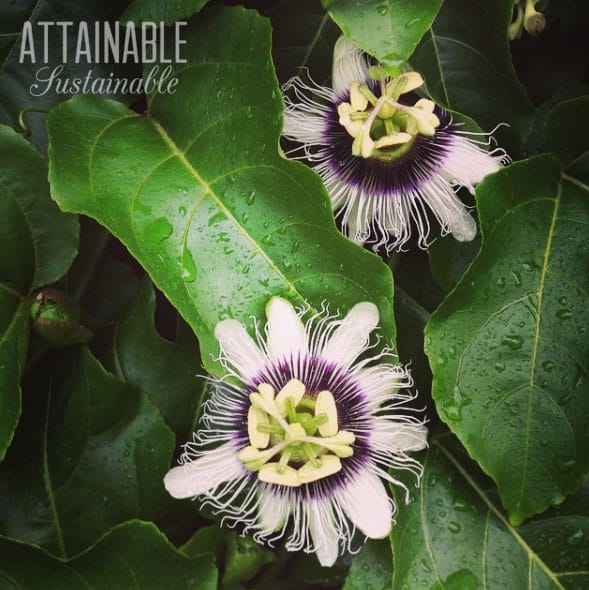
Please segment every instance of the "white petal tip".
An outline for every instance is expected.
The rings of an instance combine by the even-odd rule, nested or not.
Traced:
[[[362,302],[355,305],[348,313],[348,317],[360,322],[371,329],[375,328],[378,324],[379,320],[379,312],[377,307],[374,303],[368,302]]]
[[[181,499],[190,498],[195,496],[202,492],[199,485],[195,485],[194,479],[186,472],[190,470],[188,465],[183,465],[173,468],[164,476],[164,485],[169,494],[176,499]]]
[[[273,296],[266,305],[266,315],[269,320],[271,315],[294,314],[296,315],[293,305],[287,300],[277,296]]]
[[[233,336],[237,332],[243,329],[243,327],[241,323],[234,319],[227,319],[225,320],[219,321],[215,327],[215,336],[218,341],[223,341]]]
[[[477,233],[477,228],[476,223],[469,213],[465,213],[464,217],[459,221],[452,224],[449,229],[453,236],[458,241],[463,242],[472,241],[475,237]]]

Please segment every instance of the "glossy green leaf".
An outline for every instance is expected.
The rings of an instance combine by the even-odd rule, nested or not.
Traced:
[[[287,160],[276,152],[282,105],[270,60],[270,30],[267,22],[255,13],[237,8],[203,11],[187,34],[189,64],[179,66],[172,75],[178,78],[176,93],[150,96],[149,116],[139,116],[118,103],[79,96],[55,108],[49,119],[52,194],[63,209],[91,215],[120,238],[198,335],[204,366],[213,373],[224,373],[217,360],[218,348],[213,331],[218,321],[232,316],[252,328],[252,316],[264,321],[264,306],[272,295],[284,295],[296,305],[309,305],[311,310],[320,310],[324,301],[343,312],[359,301],[372,300],[380,307],[383,342],[393,343],[394,325],[391,310],[392,289],[390,272],[376,257],[350,242],[336,230],[328,198],[317,175],[301,164]]]
[[[354,556],[344,585],[342,590],[389,590],[391,587],[392,569],[392,561],[391,548],[389,540],[375,540],[369,539],[364,545],[358,554]]]
[[[0,40],[5,41],[0,58],[0,121],[20,130],[19,115],[25,109],[48,109],[77,92],[72,85],[75,79],[81,80],[81,86],[89,72],[91,81],[101,78],[108,79],[111,72],[118,78],[138,76],[137,65],[113,63],[87,63],[84,55],[76,62],[76,48],[78,41],[78,27],[81,21],[89,25],[87,31],[90,47],[96,47],[94,22],[113,21],[120,15],[121,5],[118,0],[90,0],[82,3],[74,0],[20,0],[14,3],[7,0],[0,3]],[[44,113],[30,112],[24,115],[24,121],[31,133],[31,141],[44,152],[47,143]],[[25,21],[30,21],[32,28],[35,53],[35,63],[26,55],[21,56],[22,27]],[[63,62],[64,43],[62,39],[62,28],[56,22],[69,22],[66,45],[67,61]],[[49,32],[47,43],[48,53],[47,60],[44,59],[44,34],[40,22],[51,23],[47,28]],[[112,96],[124,101],[125,95],[106,92],[106,85],[101,92],[101,96]],[[131,101],[140,98],[137,94],[126,96]]]
[[[365,0],[359,4],[356,0],[321,0],[333,19],[340,27],[345,35],[366,52],[374,57],[394,74],[398,73],[403,65],[411,55],[430,26],[442,4],[442,0],[425,0],[418,2],[410,0]]]
[[[199,11],[207,4],[208,0],[132,0],[121,17],[121,22],[126,23],[130,21],[137,23],[145,22],[158,23],[163,22],[167,25],[170,25],[176,21],[186,18]]]
[[[583,489],[578,493],[571,496],[558,508],[550,510],[519,528],[518,531],[545,563],[554,571],[558,572],[559,581],[569,590],[583,590],[589,586],[589,487],[586,483]]]
[[[412,493],[412,502],[404,507],[404,494],[394,493],[400,506],[396,524],[392,530],[391,537],[393,548],[393,590],[411,590],[424,587],[439,590],[475,590],[481,588],[502,590],[508,588],[532,588],[540,590],[563,588],[557,576],[496,508],[479,478],[468,472],[477,466],[468,465],[468,459],[464,453],[457,454],[444,437],[432,439],[430,450],[423,454],[424,472],[421,487]]]
[[[493,477],[512,521],[516,524],[562,500],[580,486],[589,471],[589,441],[586,424],[589,402],[586,360],[589,356],[588,313],[589,203],[587,186],[561,172],[557,161],[549,155],[514,164],[487,179],[476,190],[483,238],[482,250],[458,285],[432,316],[426,330],[426,348],[434,376],[433,393],[439,413],[485,471]]]
[[[155,298],[152,286],[148,280],[144,280],[140,289],[124,317],[114,328],[106,367],[118,378],[136,387],[147,394],[154,405],[159,409],[167,423],[176,434],[177,442],[185,442],[194,427],[204,385],[197,343],[193,335],[187,334],[173,342],[166,341],[159,336],[154,327]]]
[[[75,255],[77,243],[77,222],[74,216],[62,214],[50,198],[46,177],[47,167],[45,160],[26,140],[6,126],[0,125],[0,217],[2,224],[0,239],[0,306],[0,459],[2,459],[11,440],[20,414],[20,380],[28,342],[28,318],[30,303],[28,297],[35,288],[57,280],[65,273]]]
[[[448,235],[435,241],[429,248],[429,261],[432,274],[437,283],[446,293],[452,290],[461,278],[468,267],[477,254],[480,248],[480,235],[470,242],[460,242],[456,240],[450,235]]]
[[[225,562],[225,569],[222,582],[226,587],[230,587],[236,584],[248,581],[254,577],[263,566],[274,561],[275,557],[274,553],[270,550],[255,542],[249,537],[238,536],[235,532],[231,532],[227,537],[227,548]]]
[[[443,5],[435,21],[411,60],[412,66],[424,76],[428,92],[440,104],[471,117],[486,131],[490,131],[502,122],[508,124],[496,132],[499,144],[513,156],[517,156],[530,130],[534,113],[532,104],[518,81],[511,61],[507,31],[511,19],[513,0],[503,0],[492,2],[485,0],[447,0]]]
[[[271,19],[273,31],[272,40],[272,54],[279,81],[284,82],[291,77],[302,73],[303,68],[307,68],[315,81],[322,84],[327,84],[331,76],[332,52],[334,44],[340,34],[338,28],[323,9],[320,0],[299,0],[295,2],[288,0],[278,0],[267,14]]]
[[[165,508],[168,498],[162,482],[174,449],[174,437],[157,410],[145,395],[115,379],[105,371],[86,349],[71,349],[69,355],[61,354],[59,361],[38,366],[34,374],[25,384],[23,417],[13,444],[0,470],[0,519],[4,533],[11,537],[41,546],[62,557],[71,556],[87,547],[112,526],[131,518],[157,518]]]
[[[589,132],[589,95],[562,102],[554,107],[547,116],[543,132],[543,149],[555,153],[563,163],[567,163],[577,158],[587,151],[589,144],[588,136]]]
[[[68,561],[62,561],[36,547],[5,538],[0,538],[0,582],[3,588],[58,590],[77,590],[81,588],[90,588],[94,590],[111,590],[117,588],[144,590],[158,590],[162,588],[180,590],[217,590],[217,573],[214,564],[206,558],[188,558],[176,550],[152,523],[132,521],[114,528],[87,551]]]

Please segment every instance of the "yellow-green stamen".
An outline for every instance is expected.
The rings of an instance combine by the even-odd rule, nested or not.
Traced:
[[[381,96],[377,98],[366,83],[354,81],[350,87],[350,102],[345,102],[338,105],[339,122],[354,139],[352,146],[353,155],[365,158],[396,159],[405,153],[418,135],[433,136],[440,122],[434,112],[435,104],[427,99],[420,99],[412,107],[399,102],[400,96],[419,88],[423,83],[422,77],[416,72],[407,72],[392,80],[388,79],[382,69],[372,67],[371,76],[379,75]]]
[[[260,384],[257,391],[250,395],[251,406],[248,411],[247,426],[250,445],[239,451],[238,458],[247,469],[258,473],[258,478],[264,482],[294,487],[313,482],[338,472],[341,468],[341,459],[353,455],[354,433],[339,429],[336,403],[332,393],[326,389],[314,395],[307,393],[304,384],[293,378],[275,395],[274,389],[268,384]]]

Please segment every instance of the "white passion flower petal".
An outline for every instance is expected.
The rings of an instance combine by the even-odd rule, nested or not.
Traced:
[[[371,353],[370,334],[378,325],[379,313],[373,302],[360,302],[342,319],[311,311],[306,322],[285,299],[273,298],[267,307],[268,322],[263,331],[256,328],[257,342],[249,336],[244,325],[229,319],[219,323],[216,330],[221,346],[221,361],[233,378],[214,380],[210,397],[204,407],[201,426],[191,443],[186,444],[181,466],[172,468],[165,479],[166,489],[176,498],[195,496],[222,518],[222,523],[252,534],[255,541],[271,543],[285,536],[285,549],[314,552],[322,565],[329,566],[361,538],[354,533],[358,530],[369,537],[381,537],[390,527],[393,506],[380,479],[407,489],[394,476],[394,470],[407,469],[419,480],[422,466],[406,452],[424,445],[426,431],[418,412],[408,404],[415,396],[395,389],[411,383],[410,377],[388,350]]]
[[[263,370],[266,363],[266,357],[249,334],[244,326],[236,320],[228,319],[218,323],[215,329],[215,334],[220,346],[223,359],[234,369],[238,376],[245,380],[251,380]]]
[[[327,342],[322,352],[322,356],[345,367],[349,366],[367,346],[371,332],[378,326],[379,316],[378,308],[373,303],[363,302],[354,306],[340,323]]]
[[[291,303],[279,297],[272,297],[266,307],[266,314],[268,319],[267,330],[267,349],[269,360],[276,361],[297,357],[307,353],[307,339],[303,323]]]
[[[344,233],[358,243],[371,245],[374,250],[401,250],[414,235],[418,246],[425,249],[429,243],[431,212],[440,225],[442,234],[450,233],[460,241],[472,240],[476,234],[476,221],[455,193],[463,186],[473,193],[476,184],[511,160],[499,147],[487,152],[491,140],[490,135],[464,132],[448,112],[414,92],[423,79],[413,71],[392,79],[378,66],[368,68],[368,58],[347,39],[341,38],[334,46],[332,87],[322,87],[313,82],[306,84],[296,77],[285,84],[285,124],[283,136],[300,144],[289,152],[289,157],[306,160],[322,178]],[[380,76],[379,81],[370,77]]]
[[[238,461],[233,445],[226,443],[193,461],[184,463],[171,469],[164,478],[164,486],[171,496],[178,499],[193,497],[213,490],[223,482],[234,479],[243,474],[244,469],[242,463]]]
[[[332,81],[333,88],[337,94],[342,95],[349,91],[349,89],[353,82],[362,82],[366,80],[368,76],[368,62],[365,56],[361,50],[344,36],[342,36],[336,41],[333,52]]]
[[[308,508],[309,532],[314,545],[318,560],[323,567],[331,567],[337,559],[339,551],[338,544],[338,535],[336,529],[336,525],[331,506],[321,499],[312,499],[309,503]]]
[[[387,494],[384,486],[379,477],[367,469],[359,472],[354,480],[347,486],[339,491],[340,502],[343,509],[352,521],[367,537],[377,539],[386,537],[391,530],[393,513],[392,503]],[[359,497],[362,501],[358,502]]]

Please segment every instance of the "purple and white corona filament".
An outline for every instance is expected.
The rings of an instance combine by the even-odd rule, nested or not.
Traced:
[[[462,185],[474,194],[474,185],[509,159],[503,150],[484,151],[474,134],[463,132],[448,113],[426,98],[420,98],[415,92],[424,82],[417,72],[407,72],[392,80],[379,66],[369,64],[368,57],[342,36],[335,45],[331,88],[319,86],[311,80],[307,84],[300,78],[293,78],[283,87],[285,104],[283,136],[303,144],[289,154],[308,160],[322,178],[346,233],[358,243],[370,242],[376,248],[401,249],[411,236],[412,228],[417,228],[419,247],[427,248],[429,231],[428,211],[436,218],[444,234],[450,231],[457,240],[468,241],[476,236],[476,223],[455,193]]]
[[[417,412],[407,406],[414,396],[401,390],[412,384],[407,372],[387,350],[367,359],[359,357],[371,349],[370,336],[380,320],[376,305],[366,302],[356,304],[342,320],[321,313],[304,322],[290,303],[275,296],[268,302],[266,331],[253,339],[237,320],[222,320],[214,330],[221,349],[221,360],[231,379],[216,381],[213,393],[205,407],[203,427],[186,446],[180,465],[171,469],[165,477],[165,487],[175,498],[199,497],[205,505],[211,505],[229,526],[240,525],[258,541],[271,543],[286,536],[286,549],[315,552],[322,566],[333,565],[339,554],[351,549],[356,530],[370,538],[382,538],[389,534],[395,507],[384,486],[387,482],[407,488],[394,475],[394,470],[410,470],[419,482],[422,466],[406,452],[425,448],[427,431]]]

